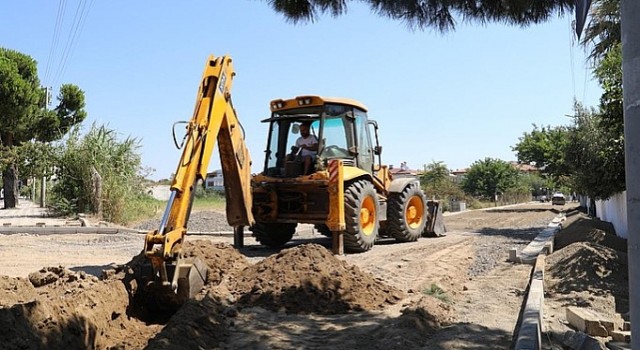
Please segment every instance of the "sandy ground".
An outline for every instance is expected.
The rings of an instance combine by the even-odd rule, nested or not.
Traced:
[[[165,324],[157,325],[136,322],[127,299],[95,304],[94,309],[105,314],[106,321],[93,323],[95,328],[111,338],[97,336],[84,342],[86,347],[115,348],[124,344],[124,348],[322,349],[326,348],[347,349],[363,348],[384,349],[509,349],[526,288],[531,267],[507,262],[509,248],[524,246],[557,215],[559,208],[547,204],[530,204],[445,216],[448,235],[438,238],[425,238],[413,243],[378,242],[370,252],[336,257],[324,255],[331,241],[304,226],[284,250],[267,249],[246,238],[246,247],[238,251],[229,246],[233,237],[207,236],[190,236],[189,240],[205,239],[199,254],[207,257],[213,279],[197,302],[187,304]],[[2,286],[6,292],[0,298],[13,307],[23,304],[10,298],[12,290],[31,273],[45,266],[65,265],[71,271],[50,284],[36,288],[36,294],[52,296],[78,292],[78,279],[72,273],[98,274],[110,265],[126,263],[141,250],[143,234],[34,236],[23,235],[0,235],[1,274],[9,276]],[[112,273],[110,278],[93,283],[100,288],[122,288],[114,295],[127,294],[126,284],[114,282],[127,280]],[[37,329],[50,329],[44,320],[30,318],[29,324],[44,325]],[[126,322],[119,318],[109,321],[116,309],[127,315]],[[321,309],[313,309],[309,305],[327,305]],[[43,270],[40,279],[51,273]],[[131,336],[142,337],[134,342]]]

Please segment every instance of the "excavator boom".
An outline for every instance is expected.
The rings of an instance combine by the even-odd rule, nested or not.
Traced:
[[[206,62],[192,118],[187,123],[182,154],[171,187],[171,195],[158,230],[151,231],[145,236],[144,253],[151,264],[153,269],[152,276],[147,276],[147,283],[152,283],[165,292],[177,294],[181,302],[191,297],[201,289],[206,279],[206,265],[192,258],[182,257],[182,248],[187,231],[187,225],[197,184],[205,179],[209,164],[216,142],[218,143],[225,188],[227,219],[230,225],[235,227],[252,225],[254,221],[251,209],[251,160],[244,139],[244,132],[233,107],[230,94],[234,72],[231,58],[227,56],[218,57],[210,56]]]

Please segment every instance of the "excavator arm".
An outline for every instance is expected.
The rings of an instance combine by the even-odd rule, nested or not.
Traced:
[[[182,299],[189,298],[199,291],[206,280],[206,264],[182,256],[182,247],[187,231],[187,225],[194,197],[196,186],[200,180],[204,181],[216,141],[218,145],[225,186],[227,220],[232,227],[251,226],[254,222],[251,207],[251,161],[244,139],[244,132],[233,107],[230,94],[234,72],[231,58],[227,56],[218,57],[210,56],[207,60],[198,93],[192,118],[187,124],[182,154],[171,187],[171,193],[159,229],[147,233],[144,245],[144,253],[153,268],[153,275],[148,279],[153,283],[161,285],[164,289],[182,296]]]

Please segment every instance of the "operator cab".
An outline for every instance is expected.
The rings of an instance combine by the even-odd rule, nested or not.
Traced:
[[[369,121],[365,106],[354,100],[331,98],[324,98],[317,96],[301,96],[288,100],[275,100],[271,102],[272,117],[262,121],[270,124],[266,151],[264,172],[266,176],[275,177],[294,177],[311,174],[316,171],[326,169],[328,159],[342,159],[346,166],[356,166],[368,172],[372,172],[374,165],[374,154],[378,155],[381,148],[376,144],[375,148],[372,142],[370,126],[374,126],[374,131],[377,135],[377,124],[373,121]],[[296,142],[301,136],[300,130],[302,125],[308,126],[310,138],[318,142],[314,151],[304,151],[296,148]],[[305,175],[303,168],[304,158],[312,155],[312,165]]]

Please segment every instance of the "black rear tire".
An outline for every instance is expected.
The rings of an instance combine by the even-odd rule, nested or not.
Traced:
[[[412,242],[418,240],[421,236],[426,224],[427,212],[426,200],[422,191],[417,183],[413,183],[405,187],[402,192],[391,194],[388,199],[387,218],[386,227],[388,231],[397,241],[404,242]]]
[[[279,248],[291,240],[295,232],[297,224],[285,223],[255,223],[250,229],[256,240],[263,245],[274,248]]]
[[[376,190],[371,182],[364,180],[359,180],[347,186],[344,193],[345,217],[345,221],[346,227],[344,237],[344,249],[351,252],[362,252],[370,250],[373,246],[377,237],[379,228],[378,211],[378,198]]]

